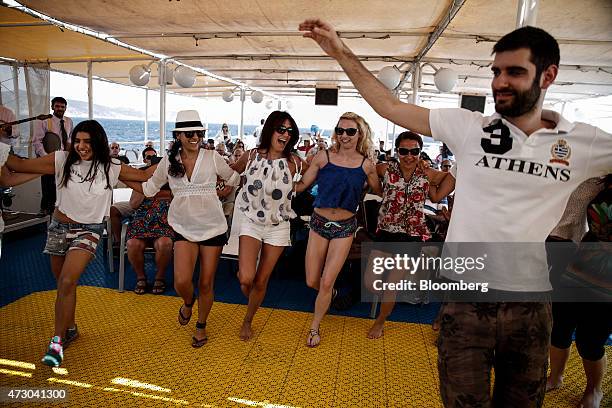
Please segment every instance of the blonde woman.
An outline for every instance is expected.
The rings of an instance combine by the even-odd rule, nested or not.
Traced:
[[[320,323],[328,309],[335,293],[334,283],[346,259],[353,240],[353,235],[357,228],[356,213],[366,181],[375,193],[380,195],[382,191],[373,161],[369,158],[372,143],[370,127],[364,119],[355,113],[347,112],[341,116],[334,130],[333,147],[329,150],[320,151],[312,161],[301,182],[296,185],[296,191],[300,192],[307,188],[316,180],[318,187],[318,194],[314,204],[314,210],[311,219],[305,266],[307,285],[319,291],[316,301],[314,314],[306,344],[310,347],[316,347],[321,341],[319,327]]]

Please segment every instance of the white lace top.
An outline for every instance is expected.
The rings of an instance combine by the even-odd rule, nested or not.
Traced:
[[[161,190],[162,186],[168,183],[174,197],[171,202],[168,215],[169,225],[178,233],[190,241],[195,242],[206,240],[221,234],[227,230],[227,225],[220,201],[216,193],[216,185],[217,175],[230,185],[237,186],[240,178],[237,172],[231,169],[226,162],[216,151],[201,149],[200,148],[190,181],[186,174],[181,178],[169,176],[168,172],[169,166],[168,156],[163,157],[153,175],[148,181],[143,183],[143,191],[146,197],[151,197]],[[180,162],[180,153],[177,157]]]

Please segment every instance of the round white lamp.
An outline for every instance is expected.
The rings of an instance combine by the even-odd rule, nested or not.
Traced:
[[[434,78],[434,82],[437,88],[442,92],[449,92],[453,89],[457,82],[458,76],[456,72],[450,69],[446,68],[441,68],[435,73]]]
[[[398,86],[401,79],[401,73],[397,67],[393,66],[386,66],[380,70],[377,76],[380,81],[389,89],[393,90]]]
[[[264,97],[263,93],[260,91],[253,91],[251,94],[251,98],[253,102],[257,104],[262,102]]]
[[[144,65],[136,65],[130,69],[129,74],[130,81],[137,86],[146,86],[150,78],[150,70]]]
[[[231,102],[232,101],[234,97],[233,92],[232,90],[225,90],[222,95],[222,99],[227,102]]]
[[[183,66],[179,66],[174,72],[174,77],[177,84],[184,88],[188,88],[192,87],[195,83],[196,79],[196,75],[194,71],[187,67]]]

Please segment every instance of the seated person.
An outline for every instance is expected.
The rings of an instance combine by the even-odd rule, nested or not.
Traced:
[[[158,156],[156,150],[152,147],[147,147],[143,150],[142,154],[143,158],[143,162],[148,166],[155,164],[155,160]]]
[[[244,149],[236,147],[233,151],[232,154],[229,159],[230,164],[233,163],[237,162],[244,153]]]
[[[166,290],[165,271],[172,257],[173,243],[175,233],[168,223],[168,212],[172,195],[169,188],[166,184],[158,194],[148,199],[141,193],[133,191],[130,200],[130,206],[135,209],[128,224],[126,237],[128,258],[137,276],[137,280],[134,292],[138,294],[144,294],[147,289],[147,281],[144,268],[144,252],[146,247],[154,246],[155,252],[156,273],[154,283],[151,292],[155,294],[161,294]]]
[[[130,163],[129,159],[124,155],[120,155],[120,147],[119,143],[113,141],[110,145],[110,156],[119,160],[121,163],[128,164]]]
[[[228,160],[228,156],[226,150],[226,145],[223,143],[218,143],[215,150],[227,161]]]

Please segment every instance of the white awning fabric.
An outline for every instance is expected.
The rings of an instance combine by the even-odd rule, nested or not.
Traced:
[[[21,4],[55,19],[103,33],[126,44],[169,57],[177,61],[280,95],[312,95],[317,84],[340,86],[340,95],[356,95],[354,88],[337,63],[326,56],[312,40],[303,38],[296,28],[304,18],[315,16],[330,21],[341,34],[344,40],[369,69],[376,72],[384,66],[395,65],[407,69],[428,43],[430,36],[445,19],[455,0],[317,0],[307,1],[271,0],[256,2],[251,0],[197,1],[96,0],[53,2],[41,0],[23,0]],[[563,101],[612,93],[612,3],[608,0],[539,0],[537,24],[559,40],[561,49],[561,69],[556,83],[548,95]],[[86,60],[94,59],[94,76],[129,85],[128,71],[134,65],[152,57],[83,34],[62,30],[52,25],[33,25],[44,21],[3,6],[0,10],[0,56],[26,61],[49,60],[52,69],[83,75],[87,72]],[[490,74],[491,50],[496,40],[515,28],[518,0],[470,0],[465,2],[421,60],[439,68],[448,67],[458,72],[460,80],[453,93],[490,93]],[[194,87],[185,89],[172,84],[167,91],[195,95],[216,95],[235,86],[200,74]],[[424,66],[420,92],[438,93],[433,83],[433,68]],[[148,87],[158,88],[155,64]],[[409,81],[402,88],[410,92]]]

